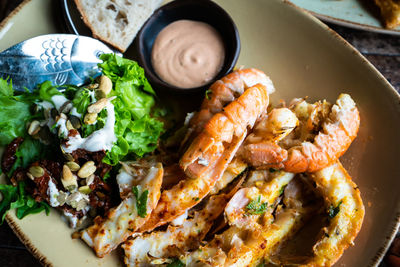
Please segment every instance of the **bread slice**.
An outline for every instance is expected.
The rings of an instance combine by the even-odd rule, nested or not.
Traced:
[[[375,0],[376,5],[379,6],[380,10],[381,10],[381,14],[385,23],[386,28],[393,29],[398,26],[400,25],[400,0]]]
[[[146,20],[151,16],[155,9],[161,5],[162,0],[75,0],[77,7],[80,12],[85,23],[91,30],[94,37],[99,39],[113,46],[122,52],[125,52]]]

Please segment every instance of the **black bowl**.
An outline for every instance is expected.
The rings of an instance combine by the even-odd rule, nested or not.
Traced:
[[[171,91],[181,93],[192,93],[199,92],[207,88],[215,81],[221,78],[232,71],[238,59],[240,51],[240,40],[237,28],[233,21],[227,12],[211,0],[176,0],[157,9],[142,27],[135,39],[139,64],[144,68],[147,78],[155,89]],[[166,26],[175,21],[183,19],[199,21],[207,23],[215,28],[220,34],[224,42],[225,48],[225,59],[221,70],[216,77],[207,84],[196,88],[182,88],[171,85],[165,82],[158,77],[153,68],[151,61],[151,55],[152,49],[155,39],[160,31]]]

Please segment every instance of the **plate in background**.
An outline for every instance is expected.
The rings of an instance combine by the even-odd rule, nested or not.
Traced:
[[[336,266],[377,266],[397,231],[400,215],[400,196],[397,191],[400,186],[400,166],[398,162],[400,155],[400,114],[399,95],[376,69],[350,45],[317,19],[302,12],[297,8],[286,4],[280,0],[252,0],[252,6],[241,0],[216,0],[231,15],[238,27],[242,42],[242,49],[238,65],[260,68],[270,75],[278,91],[272,96],[272,102],[281,99],[289,100],[294,97],[309,96],[311,100],[326,98],[333,102],[341,91],[350,93],[359,106],[361,117],[361,125],[359,135],[348,151],[341,160],[359,187],[366,207],[366,214],[363,227],[355,241],[355,246],[348,249]],[[45,265],[61,267],[80,266],[121,266],[122,262],[118,252],[102,259],[96,258],[93,252],[82,241],[70,239],[71,230],[60,218],[58,212],[54,211],[48,217],[43,214],[31,215],[19,221],[13,212],[8,213],[7,220],[16,233],[36,257]],[[0,51],[14,44],[37,35],[59,32],[52,7],[54,0],[27,1],[0,25]],[[129,57],[134,57],[129,49],[125,55]]]
[[[386,29],[382,23],[380,17],[379,8],[373,4],[373,1],[369,0],[286,0],[287,2],[292,3],[303,9],[308,11],[312,14],[324,21],[352,28],[375,32],[396,35],[400,35],[400,26],[394,29]]]

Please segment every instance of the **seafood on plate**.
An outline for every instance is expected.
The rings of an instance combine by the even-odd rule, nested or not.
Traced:
[[[162,192],[159,203],[144,226],[139,229],[141,231],[149,231],[170,221],[181,215],[188,209],[200,202],[212,189],[215,184],[221,177],[236,153],[237,150],[242,143],[247,133],[247,127],[251,128],[254,124],[265,112],[269,103],[269,98],[267,88],[261,84],[258,84],[245,90],[238,98],[227,105],[224,110],[214,115],[204,126],[203,130],[192,142],[180,160],[180,166],[186,172],[187,177],[171,188]]]
[[[131,195],[124,199],[117,207],[110,209],[104,218],[99,216],[94,219],[94,224],[90,226],[81,233],[81,238],[91,247],[95,250],[97,256],[102,257],[110,252],[123,242],[147,221],[150,214],[157,204],[160,197],[160,193],[163,175],[163,168],[161,163],[158,163],[154,166],[150,166],[145,176],[137,179],[137,184],[133,185],[133,189]],[[144,203],[143,199],[147,200]]]
[[[121,245],[125,252],[125,263],[129,266],[174,266],[177,262],[183,266],[250,266],[265,262],[279,265],[296,264],[307,266],[330,266],[336,262],[346,248],[353,243],[363,221],[364,209],[358,189],[337,159],[345,152],[357,134],[359,123],[359,113],[350,95],[342,94],[333,106],[324,100],[310,105],[303,99],[294,99],[288,107],[272,108],[267,115],[269,100],[268,90],[263,84],[247,87],[241,94],[227,100],[218,108],[203,102],[203,110],[207,109],[212,116],[204,120],[202,130],[190,129],[184,140],[190,142],[179,161],[179,165],[171,164],[168,177],[157,204],[143,225],[131,232],[128,240]],[[316,213],[324,217],[324,224],[310,255],[296,258],[279,257],[280,251],[303,227]],[[303,161],[297,164],[292,153]],[[265,157],[264,151],[274,151]],[[179,179],[170,178],[175,174]]]
[[[288,108],[273,109],[265,120],[256,125],[254,131],[246,139],[240,151],[244,160],[256,167],[261,168],[270,168],[283,169],[286,171],[295,173],[308,172],[314,172],[322,169],[336,162],[338,158],[345,153],[357,135],[360,123],[360,118],[358,110],[354,101],[348,94],[340,94],[335,104],[331,104],[326,101],[319,101],[313,104],[308,103],[303,99],[294,99]]]
[[[197,248],[208,233],[213,224],[213,221],[222,214],[227,203],[230,198],[237,190],[235,187],[231,192],[227,194],[223,193],[212,196],[206,200],[203,208],[185,213],[173,221],[171,223],[165,231],[155,231],[141,235],[124,243],[122,246],[125,252],[125,263],[128,266],[144,266],[159,263],[169,263],[171,258],[178,257],[185,251]]]
[[[188,253],[180,258],[187,266],[199,266],[199,261],[201,266],[255,266],[265,257],[273,253],[277,247],[294,234],[298,230],[317,207],[314,203],[310,201],[313,193],[309,188],[305,189],[309,185],[300,183],[295,179],[293,174],[282,171],[273,173],[267,170],[250,172],[244,187],[235,194],[225,208],[225,216],[229,218],[229,228],[215,237],[207,244],[192,252]],[[284,192],[288,182],[294,193],[288,194]],[[290,201],[293,197],[297,201]]]
[[[317,189],[325,200],[325,204],[329,219],[328,225],[321,230],[320,238],[313,247],[313,256],[308,259],[302,264],[305,266],[330,266],[334,264],[348,247],[354,244],[354,240],[361,228],[365,212],[365,209],[363,204],[358,186],[354,183],[349,175],[340,162],[337,162],[319,171],[309,175],[311,181],[315,182]]]
[[[398,1],[394,0],[374,0],[375,3],[377,7],[379,7],[382,19],[384,23],[386,28],[390,29],[394,29],[400,25],[400,4]]]
[[[360,122],[359,112],[353,99],[347,94],[340,94],[335,104],[319,101],[312,104],[301,98],[293,99],[290,104],[271,107],[269,95],[276,90],[266,74],[256,69],[239,69],[214,83],[207,92],[199,111],[188,116],[182,137],[175,147],[164,145],[168,140],[158,139],[163,130],[160,121],[152,117],[153,93],[139,68],[135,73],[143,83],[139,89],[129,82],[129,77],[119,77],[138,67],[132,63],[116,58],[104,66],[105,72],[98,82],[84,87],[72,87],[61,93],[53,87],[46,86],[34,97],[48,97],[35,103],[44,120],[27,123],[31,146],[43,141],[44,132],[54,134],[59,140],[57,147],[62,149],[53,160],[40,159],[23,167],[17,159],[19,147],[27,146],[22,139],[16,138],[7,146],[1,169],[6,173],[12,173],[10,182],[27,190],[37,205],[48,203],[64,212],[78,229],[74,236],[78,236],[92,248],[98,257],[104,257],[121,245],[124,252],[124,261],[127,266],[255,266],[265,263],[278,265],[331,266],[338,260],[348,246],[352,245],[362,225],[364,209],[359,189],[339,161],[357,135]],[[315,243],[307,254],[296,257],[285,257],[282,251],[314,218],[322,218]],[[136,97],[131,98],[133,92],[125,93],[127,89],[137,92],[144,103],[131,103]],[[108,71],[119,64],[127,64],[124,70]],[[32,213],[45,208],[41,206],[31,206]]]
[[[221,79],[214,82],[206,92],[206,96],[203,101],[200,110],[192,114],[188,122],[189,128],[183,143],[190,141],[201,132],[205,124],[217,113],[223,111],[223,108],[244,93],[248,89],[258,84],[262,84],[266,87],[268,94],[272,94],[275,90],[273,83],[265,73],[255,68],[251,68],[247,69],[239,69],[234,71]]]

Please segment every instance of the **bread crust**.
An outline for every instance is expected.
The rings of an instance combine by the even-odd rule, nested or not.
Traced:
[[[137,33],[146,20],[148,19],[157,7],[161,5],[161,0],[149,0],[145,1],[135,0],[126,0],[123,7],[120,3],[119,7],[117,1],[80,0],[74,0],[78,10],[84,23],[91,31],[94,38],[98,39],[115,48],[120,52],[124,53],[134,39]],[[90,16],[105,16],[104,21],[110,20],[114,23],[103,23],[105,27],[102,27],[100,20],[98,21],[93,21]],[[111,12],[107,10],[109,6],[111,10],[115,11],[116,17],[107,17]],[[92,5],[94,5],[103,10],[90,10]],[[127,17],[121,18],[117,18],[122,13]],[[107,27],[111,28],[112,34],[110,34],[110,30],[106,30]],[[85,5],[85,1],[90,4]],[[121,19],[124,23],[120,23]]]

